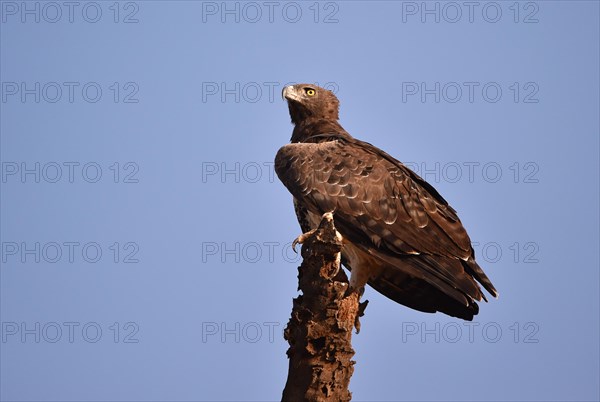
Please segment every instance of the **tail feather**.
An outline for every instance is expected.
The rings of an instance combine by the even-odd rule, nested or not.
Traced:
[[[465,269],[465,271],[478,281],[492,296],[496,298],[498,297],[498,293],[488,277],[474,259],[472,256],[467,261],[461,260]]]
[[[368,284],[378,292],[396,302],[416,310],[430,313],[441,312],[447,315],[470,321],[479,313],[479,305],[474,300],[469,300],[468,306],[460,303],[435,287],[420,279],[407,277],[402,279],[399,283],[385,275],[382,275],[369,281]]]

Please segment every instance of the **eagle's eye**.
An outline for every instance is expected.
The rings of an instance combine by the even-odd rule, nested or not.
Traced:
[[[316,92],[314,89],[309,88],[305,88],[305,93],[309,96],[314,96]]]

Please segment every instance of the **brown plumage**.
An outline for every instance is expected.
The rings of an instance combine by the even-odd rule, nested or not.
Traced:
[[[290,144],[283,146],[276,155],[275,168],[277,175],[294,197],[294,205],[302,229],[305,233],[317,226],[323,213],[333,212],[335,225],[343,237],[342,262],[352,271],[351,286],[360,289],[367,283],[387,297],[406,306],[425,312],[440,311],[449,315],[469,320],[479,311],[476,301],[486,300],[477,282],[495,297],[497,292],[488,278],[476,262],[470,240],[455,211],[433,187],[397,160],[375,146],[352,137],[338,122],[339,101],[332,92],[311,84],[299,84],[284,88],[283,95],[287,100],[294,129]]]

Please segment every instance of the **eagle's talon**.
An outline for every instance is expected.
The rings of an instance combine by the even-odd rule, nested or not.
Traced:
[[[365,302],[359,303],[358,311],[357,314],[355,318],[355,322],[356,334],[360,333],[361,324],[360,323],[360,317],[364,316],[364,312],[367,306],[368,302],[368,300],[363,301]]]
[[[295,239],[292,243],[292,248],[295,253],[297,253],[296,249],[295,247],[299,244],[303,244],[309,237],[315,233],[316,229],[314,229],[302,234]]]

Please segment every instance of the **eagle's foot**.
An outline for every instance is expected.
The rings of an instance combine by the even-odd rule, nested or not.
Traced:
[[[295,239],[292,243],[292,248],[295,253],[297,253],[296,248],[295,248],[298,244],[302,244],[311,236],[315,233],[317,229],[314,229],[302,234]]]
[[[357,335],[360,331],[361,326],[360,321],[360,317],[364,316],[364,312],[369,301],[367,300],[361,303],[360,300],[365,290],[364,286],[357,288],[349,284],[344,295],[344,298],[350,297],[355,293],[357,298],[358,304],[358,310],[355,318],[354,325],[356,329]]]

